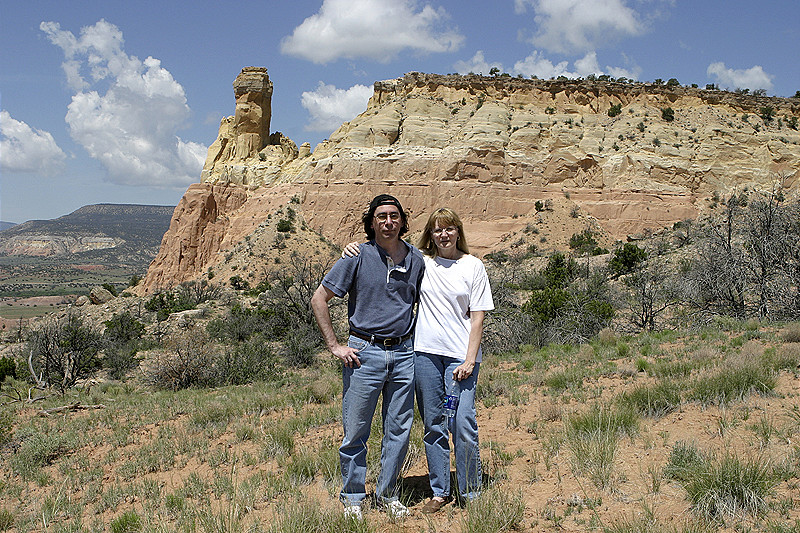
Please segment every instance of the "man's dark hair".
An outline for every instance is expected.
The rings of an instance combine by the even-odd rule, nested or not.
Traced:
[[[386,194],[380,194],[371,201],[368,208],[363,214],[362,219],[367,239],[371,240],[375,238],[375,233],[372,227],[372,221],[376,210],[379,206],[386,205],[393,205],[397,207],[401,215],[402,225],[399,232],[399,236],[404,235],[408,230],[407,214],[403,209],[399,201],[393,196]]]

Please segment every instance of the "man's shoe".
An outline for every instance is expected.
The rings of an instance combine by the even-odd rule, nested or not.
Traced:
[[[423,507],[421,511],[424,514],[433,514],[437,512],[447,503],[446,500],[439,500],[432,497]]]
[[[362,510],[360,505],[356,504],[350,505],[345,505],[344,510],[344,516],[347,518],[351,518],[357,520],[363,520],[363,515]]]
[[[409,509],[398,500],[394,500],[387,503],[383,506],[384,510],[389,514],[391,518],[401,518],[406,517],[410,515]]]

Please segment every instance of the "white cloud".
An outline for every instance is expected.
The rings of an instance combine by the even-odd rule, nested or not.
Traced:
[[[625,0],[515,0],[515,10],[519,13],[524,12],[526,4],[533,7],[535,13],[534,20],[538,28],[530,42],[550,52],[564,53],[587,52],[618,38],[643,34],[646,25],[634,10],[625,5]]]
[[[497,62],[488,63],[485,59],[483,50],[478,50],[470,60],[466,61],[459,61],[454,64],[454,67],[459,74],[467,74],[471,73],[489,75],[491,68],[496,67],[502,72],[504,71],[502,64]]]
[[[516,62],[514,66],[514,72],[521,74],[526,77],[535,76],[539,78],[545,79],[559,76],[576,77],[574,73],[568,71],[568,62],[564,61],[554,64],[546,58],[539,51],[535,50],[523,60]]]
[[[638,73],[619,67],[606,66],[604,70],[598,64],[596,52],[591,51],[581,58],[574,61],[571,70],[568,61],[562,61],[556,64],[544,56],[540,51],[534,50],[528,57],[514,64],[514,74],[521,74],[526,77],[535,76],[542,79],[548,79],[554,77],[563,76],[570,78],[586,77],[591,74],[598,75],[608,74],[614,77],[624,77],[632,79],[638,79]]]
[[[325,0],[319,12],[306,19],[288,36],[282,40],[281,49],[283,53],[306,59],[318,64],[323,64],[341,58],[369,58],[383,62],[388,61],[403,50],[408,49],[423,53],[438,52],[450,52],[458,49],[465,38],[455,30],[443,27],[449,16],[443,8],[436,9],[426,4],[421,11],[415,11],[415,0]]]
[[[716,62],[709,65],[707,69],[707,75],[716,79],[719,85],[726,88],[747,88],[752,90],[761,89],[770,90],[773,88],[772,79],[775,77],[766,73],[761,66],[757,65],[747,69],[735,69],[727,68],[723,62]]]
[[[319,82],[317,89],[313,91],[303,92],[301,96],[301,104],[310,114],[311,118],[305,129],[309,131],[323,131],[332,132],[345,122],[351,120],[365,110],[369,99],[373,93],[373,88],[362,85],[355,85],[348,89],[339,89],[334,86]]]
[[[129,185],[182,187],[198,180],[207,150],[202,144],[182,141],[176,134],[191,115],[183,88],[161,64],[159,60],[149,57],[143,61],[124,52],[122,32],[113,24],[101,20],[94,25],[82,28],[79,39],[55,22],[42,22],[40,28],[52,43],[60,47],[66,56],[63,66],[69,84],[75,92],[65,117],[71,136],[107,169],[110,181]]]
[[[55,175],[63,168],[66,156],[49,132],[33,129],[26,123],[16,120],[5,110],[0,110],[0,168],[9,171],[28,172],[37,173],[47,176]]]

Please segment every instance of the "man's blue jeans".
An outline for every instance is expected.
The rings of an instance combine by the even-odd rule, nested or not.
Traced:
[[[361,366],[357,368],[343,367],[343,417],[344,439],[339,450],[343,481],[343,488],[339,498],[347,505],[359,504],[366,496],[365,482],[367,469],[367,442],[370,434],[371,424],[379,397],[383,396],[382,408],[383,434],[381,453],[381,471],[377,481],[376,494],[379,500],[385,503],[398,499],[398,478],[408,450],[409,438],[413,420],[414,362],[412,338],[392,347],[375,345],[356,337],[349,336],[348,346],[357,349]]]
[[[482,472],[479,452],[478,429],[476,418],[475,399],[476,384],[480,364],[476,363],[472,373],[468,378],[455,382],[458,390],[459,401],[450,429],[443,411],[444,398],[453,381],[453,370],[463,362],[453,358],[417,351],[415,358],[415,373],[417,402],[424,424],[424,441],[428,466],[430,484],[434,496],[446,498],[450,495],[450,459],[449,436],[452,432],[454,448],[457,478],[460,496],[470,501],[479,495],[482,481]]]

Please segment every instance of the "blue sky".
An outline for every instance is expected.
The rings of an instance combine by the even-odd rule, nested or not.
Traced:
[[[0,8],[0,220],[17,222],[58,217],[90,203],[176,204],[189,184],[198,182],[207,147],[215,140],[221,117],[234,113],[232,82],[243,66],[266,66],[274,86],[272,131],[281,131],[299,145],[307,140],[313,147],[343,122],[364,111],[375,81],[399,77],[410,71],[437,73],[488,72],[493,66],[513,75],[584,77],[591,73],[645,80],[677,78],[683,85],[716,83],[723,88],[765,89],[768,95],[793,96],[800,88],[800,3],[796,0],[494,0],[368,0],[193,2],[166,0],[43,1],[3,2]]]

